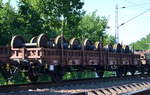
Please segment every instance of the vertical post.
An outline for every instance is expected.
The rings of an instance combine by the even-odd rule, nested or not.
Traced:
[[[135,50],[134,44],[133,42],[133,55]]]
[[[116,0],[115,13],[115,35],[116,43],[119,43],[119,32],[118,19],[118,0]]]
[[[84,47],[85,49],[84,44],[83,34],[82,36],[82,62],[83,66],[85,62],[84,61]]]
[[[63,37],[64,25],[64,19],[63,14],[61,17],[62,23],[61,36],[61,52],[62,56],[61,54],[61,59],[62,63],[61,61],[62,65],[61,63],[62,66],[64,62],[63,58],[64,60],[64,51],[63,42],[64,44]]]

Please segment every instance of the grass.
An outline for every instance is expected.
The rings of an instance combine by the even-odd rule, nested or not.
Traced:
[[[1,74],[0,75],[0,85],[2,85],[6,84],[6,82],[4,78],[3,78]]]
[[[88,78],[92,78],[96,77],[97,74],[94,72],[90,72],[87,71],[83,72],[67,72],[63,77],[64,80],[75,79],[81,79]],[[2,76],[1,74],[0,77],[0,85],[12,84],[16,84],[29,83],[30,82],[27,76],[26,77],[24,73],[19,73],[15,75],[10,81],[6,82],[6,81]],[[38,82],[42,82],[51,81],[51,77],[48,75],[41,75],[43,76],[39,76]],[[115,72],[113,72],[105,71],[104,73],[104,77],[108,77],[116,75],[115,74]]]
[[[115,76],[115,72],[105,71],[103,76],[106,77],[108,77]]]

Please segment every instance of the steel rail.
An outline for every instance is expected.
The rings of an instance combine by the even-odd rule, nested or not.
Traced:
[[[139,80],[143,81],[148,80],[148,76],[146,75],[144,76],[127,76],[119,78],[117,77],[112,77],[96,78],[83,79],[71,80],[64,80],[61,82],[60,83],[46,82],[31,83],[25,84],[21,84],[5,85],[1,85],[0,88],[0,92],[16,92],[22,90],[36,89],[49,88],[58,89],[56,88],[64,87],[64,86],[69,88],[70,86],[79,85],[79,86],[81,85],[95,83],[93,82],[98,83],[102,83],[113,82],[117,82],[130,81],[132,83],[133,80]]]

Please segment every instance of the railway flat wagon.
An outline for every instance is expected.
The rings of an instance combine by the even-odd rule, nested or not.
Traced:
[[[30,42],[31,43],[26,43],[25,39],[21,36],[17,36],[19,35],[13,37],[11,43],[11,55],[10,59],[16,62],[21,70],[27,72],[28,75],[31,81],[37,81],[39,75],[42,74],[49,74],[51,77],[53,81],[60,81],[65,73],[66,72],[74,72],[76,71],[81,72],[86,70],[91,71],[95,71],[99,75],[97,76],[102,77],[104,73],[104,71],[115,71],[118,77],[123,76],[125,76],[127,72],[131,72],[134,76],[134,74],[136,70],[141,64],[139,58],[140,60],[140,55],[138,54],[134,54],[127,45],[124,49],[121,44],[116,44],[118,45],[113,46],[110,44],[106,46],[105,48],[101,42],[97,42],[94,44],[91,40],[85,39],[82,44],[78,39],[74,38],[69,41],[66,40],[62,35],[58,36],[53,40],[49,40],[49,39],[45,34],[41,34],[41,35],[32,38]]]

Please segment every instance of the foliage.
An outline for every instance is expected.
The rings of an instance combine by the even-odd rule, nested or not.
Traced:
[[[16,20],[16,15],[17,15],[14,10],[10,5],[10,1],[10,0],[9,1],[9,2],[8,2],[4,4],[3,5],[2,0],[0,0],[0,44],[2,45],[6,45],[6,43],[10,42],[10,40],[12,37],[13,32],[17,30],[17,26],[15,22]]]
[[[137,41],[134,43],[130,44],[130,46],[134,47],[135,50],[145,50],[150,49],[150,34],[148,35],[147,36],[142,38],[138,41]]]
[[[0,0],[0,45],[4,45],[9,44],[12,37],[17,34],[24,36],[27,40],[31,39],[31,37],[36,36],[42,33],[46,33],[50,38],[55,36],[59,34],[63,31],[64,32],[64,36],[68,39],[75,37],[79,38],[81,40],[88,38],[93,41],[97,41],[101,40],[102,41],[106,44],[107,43],[113,43],[114,41],[114,37],[107,34],[106,34],[105,30],[107,27],[107,19],[104,17],[97,16],[95,12],[85,15],[85,11],[82,8],[84,4],[81,0],[19,0],[18,5],[18,9],[16,10],[10,6],[10,0],[6,3],[2,3],[2,0]],[[82,72],[84,73],[78,72],[74,72],[67,75],[66,77],[73,78],[81,78],[94,77],[96,73],[92,72]],[[13,83],[17,83],[21,81],[27,83],[26,78],[24,74],[23,73],[19,73],[18,75],[14,77],[14,79]],[[43,81],[51,79],[48,77],[41,77],[38,81]]]
[[[82,40],[86,38],[88,38],[94,42],[97,41],[101,41],[105,44],[111,43],[114,44],[115,40],[116,39],[112,36],[107,34],[105,30],[105,29],[109,28],[107,26],[107,19],[105,17],[101,17],[96,15],[96,11],[93,12],[84,16],[80,22],[78,27],[79,29],[77,30],[79,30],[78,34],[75,35],[79,38],[81,39],[79,40]]]
[[[27,76],[26,78],[25,73],[20,72],[14,75],[12,80],[13,84],[18,84],[25,83],[29,83],[29,81],[27,81]]]
[[[10,42],[10,41],[12,37],[13,36],[17,34],[22,35],[27,39],[29,40],[31,37],[36,36],[42,33],[44,33],[48,34],[49,37],[54,37],[59,34],[61,33],[61,31],[64,31],[66,35],[70,35],[70,32],[76,32],[78,24],[82,17],[84,13],[84,12],[82,9],[82,7],[84,3],[79,0],[34,0],[19,0],[18,6],[18,10],[15,11],[10,5],[10,0],[6,3],[2,3],[2,0],[0,0],[0,40],[4,39],[0,43],[2,45],[6,45],[6,43]],[[63,15],[64,19],[61,19]]]
[[[23,20],[23,24],[28,33],[33,36],[39,35],[41,33],[46,33],[51,37],[53,37],[57,35],[55,34],[60,34],[62,30],[63,31],[67,34],[69,34],[71,31],[76,29],[81,18],[83,14],[82,9],[81,11],[83,4],[84,3],[79,0],[42,0],[20,0],[19,6],[19,10],[20,16],[21,16]],[[63,20],[62,18],[63,16]]]
[[[91,13],[93,14],[88,14],[84,16],[82,20],[80,21],[79,28],[80,32],[79,37],[83,36],[81,37],[85,38],[89,38],[94,41],[96,41],[103,38],[100,37],[105,37],[106,35],[106,33],[104,31],[107,25],[107,19],[104,17],[100,18],[102,17],[96,16],[96,12]]]
[[[103,76],[106,77],[110,77],[115,76],[115,72],[105,71]]]
[[[64,75],[64,79],[66,80],[73,79],[79,79],[90,78],[94,78],[95,76],[95,72],[83,71],[85,72],[69,72]]]
[[[0,73],[0,85],[2,85],[6,84],[6,82]]]
[[[1,13],[0,20],[0,38],[6,41],[0,42],[3,45],[9,42],[13,36],[17,34],[22,35],[28,40],[32,38],[30,37],[36,36],[42,33],[47,33],[50,38],[55,36],[59,34],[63,31],[65,36],[67,39],[71,39],[72,37],[76,37],[81,39],[82,40],[86,38],[90,38],[91,40],[96,41],[100,40],[104,42],[105,43],[109,43],[113,42],[113,37],[106,34],[105,29],[107,26],[107,19],[104,17],[100,17],[96,15],[96,11],[91,14],[84,15],[85,12],[82,9],[84,3],[79,0],[28,0],[20,0],[18,4],[18,10],[15,11],[10,5],[10,2],[3,4],[1,0],[0,6],[3,6],[0,10],[0,15]]]
[[[114,45],[115,43],[115,37],[111,35],[107,35],[106,41],[105,39],[104,42],[105,40],[104,44],[109,44],[107,43]]]
[[[51,81],[51,77],[48,75],[42,75],[41,77],[40,75],[38,81],[40,82],[44,82]]]

